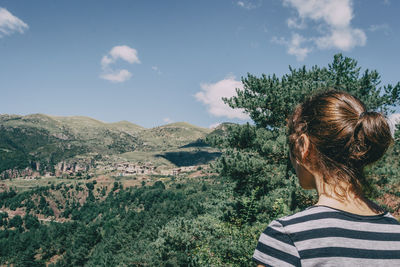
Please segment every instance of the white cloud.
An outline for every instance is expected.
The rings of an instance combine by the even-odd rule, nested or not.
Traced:
[[[392,136],[394,136],[395,128],[396,130],[396,125],[400,123],[400,113],[394,113],[396,114],[391,114],[388,118],[388,122],[391,130]]]
[[[287,39],[280,37],[282,38],[273,37],[271,41],[275,43],[280,44],[287,46],[287,53],[291,55],[294,55],[298,61],[301,61],[305,59],[308,54],[312,51],[312,48],[308,47],[304,47],[303,44],[309,41],[299,34],[295,33],[292,36],[290,41],[286,40]]]
[[[353,16],[352,11],[351,0],[283,0],[284,5],[293,7],[297,10],[298,14],[301,19],[311,19],[315,21],[322,20],[329,25],[335,27],[348,27],[350,23]]]
[[[304,37],[296,33],[294,34],[292,34],[292,36],[291,40],[288,45],[288,54],[296,56],[297,60],[300,61],[304,60],[308,54],[309,53],[311,52],[311,49],[306,47],[301,47],[302,45],[306,40]]]
[[[137,50],[125,45],[120,46],[115,46],[111,49],[107,55],[103,56],[101,60],[101,64],[103,72],[100,76],[100,78],[114,82],[123,82],[130,79],[132,75],[129,71],[125,69],[117,70],[113,70],[109,65],[115,64],[118,59],[120,59],[129,63],[132,64],[136,63],[139,64],[141,63],[137,55]]]
[[[387,24],[377,24],[373,25],[369,25],[371,26],[367,29],[372,32],[382,31],[385,35],[390,35],[388,34],[392,32],[392,31],[389,25]]]
[[[366,43],[366,36],[364,32],[359,29],[345,28],[339,28],[337,29],[332,29],[330,34],[320,37],[315,40],[317,47],[321,49],[338,48],[342,50],[347,51],[356,46],[364,46]]]
[[[243,7],[245,6],[244,2],[242,1],[238,1],[237,4],[238,6]]]
[[[167,117],[162,120],[167,123],[171,123],[174,121],[172,120],[168,117]]]
[[[247,9],[249,10],[257,8],[261,6],[261,1],[259,0],[240,0],[242,1],[237,1],[237,5],[245,9]]]
[[[119,82],[123,82],[130,79],[132,75],[128,70],[123,69],[121,70],[104,73],[100,75],[101,78],[109,81],[117,83]]]
[[[293,18],[288,18],[287,23],[287,24],[289,28],[300,29],[305,29],[306,27],[305,21],[303,19]]]
[[[137,50],[136,50],[125,45],[121,45],[123,46],[117,46],[113,47],[107,55],[103,56],[101,63],[103,68],[107,68],[110,64],[114,63],[119,59],[121,59],[131,64],[136,63],[141,63],[137,55]]]
[[[162,74],[162,72],[160,71],[158,66],[153,66],[151,67],[153,71],[157,72],[157,74]]]
[[[209,113],[215,116],[221,117],[236,118],[244,120],[249,119],[249,115],[245,114],[243,109],[233,109],[223,102],[222,97],[229,97],[236,96],[236,87],[243,91],[243,85],[241,81],[237,81],[234,76],[229,76],[224,79],[215,83],[202,83],[201,85],[202,91],[198,92],[194,95],[196,99],[206,105]]]
[[[29,28],[29,26],[24,22],[17,17],[10,13],[7,9],[3,8],[0,8],[0,38],[6,35],[9,35],[15,32],[24,33],[25,30]]]
[[[361,29],[352,27],[351,22],[353,18],[353,13],[352,0],[282,0],[284,5],[284,6],[294,8],[297,12],[297,17],[292,17],[287,20],[288,27],[294,29],[304,29],[307,27],[306,22],[307,20],[320,24],[318,28],[322,34],[312,36],[305,39],[313,42],[318,49],[329,49],[334,48],[347,51],[357,46],[365,46],[367,38],[365,32]],[[307,50],[299,51],[295,49],[293,55],[306,55],[312,50]]]
[[[222,123],[220,122],[215,123],[208,126],[210,127],[208,128],[213,129],[217,127]]]

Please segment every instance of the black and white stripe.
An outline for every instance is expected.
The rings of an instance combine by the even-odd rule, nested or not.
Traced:
[[[388,212],[380,215],[368,216],[358,215],[323,206],[312,206],[304,211],[272,221],[260,236],[253,258],[255,262],[268,266],[370,266],[400,266],[400,223]]]

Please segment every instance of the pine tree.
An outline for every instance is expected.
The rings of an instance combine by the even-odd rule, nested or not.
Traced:
[[[296,70],[289,66],[289,73],[279,78],[274,74],[268,75],[262,74],[260,78],[250,74],[242,78],[243,90],[236,89],[237,96],[221,99],[232,108],[243,108],[254,122],[254,127],[248,123],[241,125],[228,125],[228,136],[212,137],[208,141],[213,145],[222,148],[224,152],[215,166],[216,170],[222,178],[235,184],[236,202],[231,211],[227,213],[227,218],[232,221],[243,223],[256,221],[261,214],[269,219],[291,211],[301,209],[311,204],[313,200],[313,195],[300,189],[289,161],[286,134],[286,120],[297,104],[303,101],[306,97],[322,90],[335,89],[346,91],[360,98],[366,105],[369,110],[379,111],[386,115],[393,112],[394,107],[400,103],[400,83],[393,85],[380,86],[380,76],[376,70],[366,70],[361,73],[361,68],[357,66],[356,60],[338,54],[333,57],[333,62],[326,67],[315,66],[308,70],[304,66]]]

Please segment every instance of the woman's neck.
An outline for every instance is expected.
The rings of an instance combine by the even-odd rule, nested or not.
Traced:
[[[383,213],[383,209],[371,201],[363,197],[348,196],[346,199],[342,200],[336,197],[333,197],[329,195],[323,194],[319,194],[319,199],[316,205],[322,205],[327,206],[355,214],[362,215],[377,215]]]
[[[318,201],[315,205],[322,205],[327,206],[341,210],[360,215],[375,215],[380,214],[384,212],[384,210],[376,204],[363,196],[364,195],[357,194],[350,189],[350,185],[343,182],[336,188],[332,185],[325,183],[322,178],[317,176],[316,183],[316,187],[319,197]]]

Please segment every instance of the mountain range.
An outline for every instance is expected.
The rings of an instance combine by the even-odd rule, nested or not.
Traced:
[[[17,170],[27,168],[39,171],[54,171],[54,166],[63,161],[79,157],[93,160],[113,155],[128,160],[141,160],[140,155],[144,155],[143,161],[146,155],[151,154],[153,159],[160,158],[168,159],[172,165],[179,166],[180,159],[176,159],[176,153],[185,151],[187,153],[194,150],[198,153],[203,152],[204,161],[208,161],[207,154],[213,158],[219,154],[215,152],[211,152],[205,140],[208,135],[223,134],[226,125],[231,123],[223,123],[214,129],[200,127],[184,122],[172,123],[152,128],[145,128],[136,124],[126,121],[111,123],[105,123],[88,117],[80,116],[63,117],[40,114],[33,114],[24,116],[3,114],[0,117],[0,173],[12,169]],[[185,165],[191,164],[190,159]],[[191,156],[196,164],[195,157]]]

